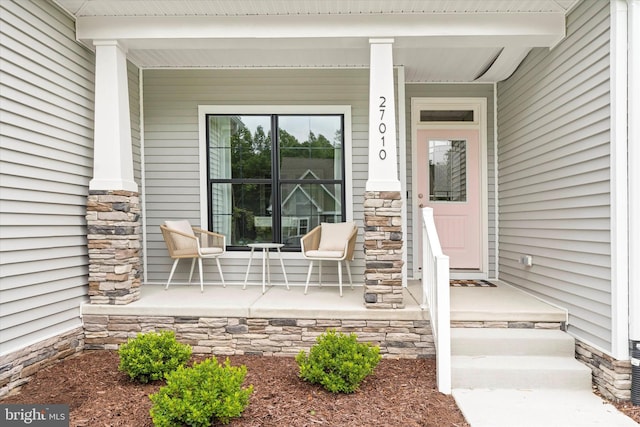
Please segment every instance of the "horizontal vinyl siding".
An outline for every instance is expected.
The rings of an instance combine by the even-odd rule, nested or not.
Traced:
[[[609,58],[609,2],[582,2],[567,18],[567,38],[551,51],[547,49],[534,49],[510,79],[498,85],[499,154],[500,278],[569,310],[569,331],[607,351],[611,349],[610,181]],[[523,254],[533,255],[533,267],[527,269],[517,262]]]
[[[200,221],[200,207],[198,105],[350,105],[352,117],[352,176],[354,219],[360,226],[357,248],[363,248],[363,212],[364,192],[368,166],[368,70],[353,70],[147,70],[143,71],[144,109],[144,153],[147,248],[147,282],[165,282],[172,264],[158,227],[166,219],[188,219],[196,226]],[[228,253],[221,261],[226,282],[243,282],[249,254]],[[286,260],[288,280],[294,283],[304,283],[308,266],[305,260]],[[354,279],[358,284],[363,281],[364,262],[362,250],[358,250],[352,269]],[[205,281],[219,281],[215,262],[205,261]],[[188,262],[183,261],[176,273],[176,281],[186,281],[188,274]],[[250,281],[259,281],[259,261],[255,261]],[[283,281],[279,266],[275,264],[272,273],[274,281]],[[330,277],[336,270],[334,266],[326,267],[327,280],[337,281],[337,277]]]
[[[0,29],[2,56],[0,64],[0,225],[0,355],[80,326],[79,305],[86,301],[88,265],[85,222],[87,189],[92,170],[94,63],[93,54],[75,42],[74,21],[50,3],[43,1],[4,1],[0,2]]]
[[[464,97],[487,98],[487,165],[488,223],[489,277],[496,277],[496,229],[495,225],[496,213],[496,204],[495,200],[496,188],[495,155],[494,114],[493,84],[407,84],[406,89],[406,121],[407,125],[406,134],[407,148],[406,146],[407,182],[408,199],[407,204],[408,237],[413,235],[413,210],[418,204],[412,200],[413,183],[412,178],[412,144],[411,99],[427,97],[445,97],[457,98]],[[409,237],[407,250],[408,264],[408,273],[413,274],[413,258],[415,250]]]

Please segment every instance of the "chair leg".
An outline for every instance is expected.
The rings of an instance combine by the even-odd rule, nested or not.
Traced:
[[[339,289],[340,297],[342,297],[342,266],[341,261],[338,261],[338,271],[339,285]]]
[[[350,268],[350,264],[349,261],[345,260],[345,264],[348,274],[350,285],[351,289],[353,289],[352,277]]]
[[[313,261],[310,261],[307,277],[306,282],[304,293],[306,296],[307,292],[307,291],[313,266]]]
[[[201,289],[201,294],[203,291],[203,267],[202,258],[198,257],[199,272]]]
[[[193,258],[192,260],[190,272],[189,279],[189,283],[191,283],[193,273],[195,264],[196,258]]]
[[[169,278],[166,285],[165,290],[167,290],[169,286],[171,280],[176,268],[179,261],[179,258],[176,258],[171,269],[170,273]]]
[[[216,258],[216,261],[218,269],[223,287],[226,287],[226,283],[225,283],[221,267],[219,260],[219,258]]]
[[[322,287],[322,260],[318,260],[319,275],[318,279],[319,285],[319,287]]]

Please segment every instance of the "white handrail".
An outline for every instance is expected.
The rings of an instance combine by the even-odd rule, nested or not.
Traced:
[[[449,256],[443,255],[434,221],[433,208],[422,208],[423,227],[422,254],[423,252],[422,275],[423,296],[421,308],[425,309],[428,305],[436,352],[437,376],[438,391],[447,394],[451,394],[451,348],[450,315],[449,261]]]

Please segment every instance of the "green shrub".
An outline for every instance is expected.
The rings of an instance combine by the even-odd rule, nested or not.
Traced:
[[[190,368],[180,367],[176,370],[166,375],[166,386],[161,387],[157,393],[149,395],[153,405],[150,412],[154,425],[160,427],[181,425],[209,427],[216,421],[226,424],[233,418],[240,416],[248,404],[250,395],[253,391],[252,385],[243,389],[242,386],[247,370],[246,366],[232,367],[227,357],[224,365],[219,364],[214,356],[200,363],[196,363]]]
[[[183,365],[191,358],[192,348],[188,345],[177,342],[174,331],[162,331],[139,334],[133,339],[129,339],[127,343],[121,345],[118,352],[120,357],[119,370],[128,374],[130,378],[143,383],[163,379],[166,373],[170,372]]]
[[[300,377],[309,382],[319,384],[332,393],[351,393],[358,389],[359,385],[364,378],[372,373],[380,360],[379,347],[366,343],[358,343],[356,334],[347,335],[330,330],[317,338],[317,342],[311,349],[308,356],[303,350],[295,357],[300,369]]]

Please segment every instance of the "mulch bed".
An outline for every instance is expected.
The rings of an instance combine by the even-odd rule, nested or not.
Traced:
[[[249,405],[241,417],[232,421],[229,426],[404,426],[469,426],[456,405],[453,397],[439,393],[436,388],[435,359],[383,359],[372,375],[365,379],[358,391],[352,394],[332,394],[318,386],[309,384],[299,379],[297,363],[292,357],[229,356],[232,365],[247,365],[246,383],[255,386]],[[67,359],[40,371],[16,394],[5,398],[0,403],[65,404],[70,405],[70,426],[121,426],[144,427],[153,425],[149,413],[151,402],[148,395],[157,391],[164,383],[140,384],[131,382],[125,374],[117,370],[119,359],[116,351],[86,351],[80,355]],[[218,357],[219,362],[225,357]]]

